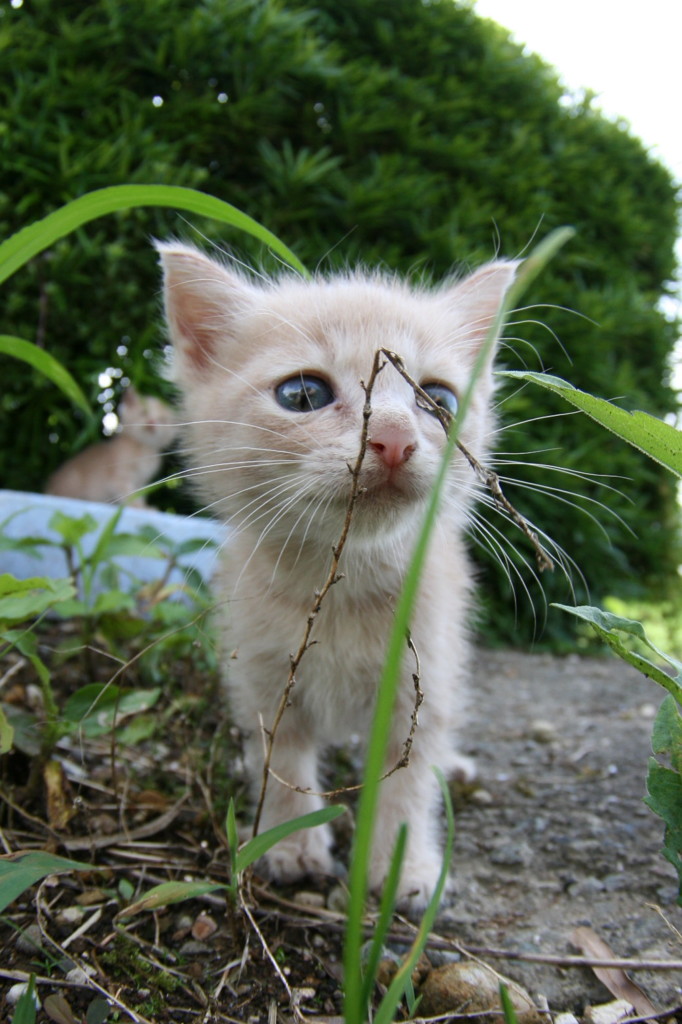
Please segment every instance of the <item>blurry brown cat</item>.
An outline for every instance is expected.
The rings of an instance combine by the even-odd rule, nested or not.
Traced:
[[[401,354],[409,372],[434,399],[454,412],[496,313],[515,274],[515,264],[498,260],[438,289],[413,288],[389,275],[355,273],[307,282],[292,275],[256,282],[182,244],[158,245],[164,270],[166,315],[174,348],[173,380],[183,394],[184,447],[199,494],[234,531],[224,549],[218,585],[224,674],[234,716],[244,735],[246,763],[257,795],[263,770],[263,727],[270,727],[315,594],[324,577],[346,513],[353,464],[357,458],[365,397],[360,382],[368,379],[376,349],[383,346]],[[367,450],[360,475],[362,489],[342,558],[343,578],[329,592],[315,624],[315,640],[297,669],[295,686],[275,738],[271,767],[279,778],[310,792],[296,791],[270,777],[261,822],[262,830],[321,806],[318,763],[325,747],[367,733],[394,611],[445,443],[444,431],[435,416],[418,405],[411,387],[388,364],[377,378],[373,393]],[[463,537],[479,485],[462,453],[455,453],[410,629],[420,657],[423,699],[409,764],[382,783],[371,867],[372,887],[383,886],[400,822],[410,827],[399,896],[409,909],[424,906],[440,871],[439,791],[431,764],[447,771],[464,765],[454,740],[465,719],[472,577]],[[285,881],[332,869],[332,835],[327,826],[299,831],[277,844],[265,857],[272,876]],[[476,386],[460,437],[471,453],[483,460],[494,429],[492,368],[490,359]],[[406,655],[394,716],[387,768],[400,759],[414,706],[413,659]]]
[[[163,452],[173,440],[177,432],[175,411],[159,398],[139,394],[131,385],[124,394],[118,409],[121,430],[110,439],[91,445],[67,461],[50,476],[44,491],[49,494],[101,502],[124,502],[139,506],[145,506],[144,498],[135,493],[155,477],[161,466]]]

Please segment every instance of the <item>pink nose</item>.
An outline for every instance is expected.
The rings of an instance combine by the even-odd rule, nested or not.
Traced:
[[[406,443],[406,438],[399,432],[392,433],[387,431],[383,436],[369,440],[368,445],[379,457],[386,466],[392,469],[407,461],[412,455],[416,448],[416,443]]]

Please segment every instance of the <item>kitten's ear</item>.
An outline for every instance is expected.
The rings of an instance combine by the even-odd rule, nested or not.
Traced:
[[[219,360],[218,350],[235,332],[235,324],[250,305],[254,290],[244,279],[228,270],[193,247],[178,243],[155,242],[164,274],[164,306],[169,332],[175,351],[178,370],[196,375],[212,371]]]
[[[462,326],[460,338],[469,350],[476,354],[484,343],[491,325],[515,276],[520,262],[499,260],[486,264],[449,288],[446,293],[447,302],[453,307]]]

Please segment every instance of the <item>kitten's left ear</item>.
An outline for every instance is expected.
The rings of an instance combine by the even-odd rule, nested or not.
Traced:
[[[506,261],[500,260],[486,264],[461,281],[450,287],[446,293],[447,300],[453,307],[462,326],[460,338],[471,352],[477,353],[485,341],[489,330],[520,265],[518,261]]]
[[[155,242],[164,274],[164,306],[170,335],[175,351],[175,371],[179,383],[187,374],[194,377],[212,374],[225,342],[235,335],[240,316],[251,306],[254,290],[246,280],[193,247],[178,243]]]

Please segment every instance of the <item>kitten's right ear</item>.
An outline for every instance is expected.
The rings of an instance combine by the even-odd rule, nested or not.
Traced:
[[[244,279],[228,270],[193,247],[179,243],[154,242],[164,274],[164,305],[169,334],[175,350],[177,370],[182,380],[182,372],[202,375],[213,370],[220,360],[219,349],[231,337],[235,336],[235,326],[239,318],[251,305],[254,290]]]

